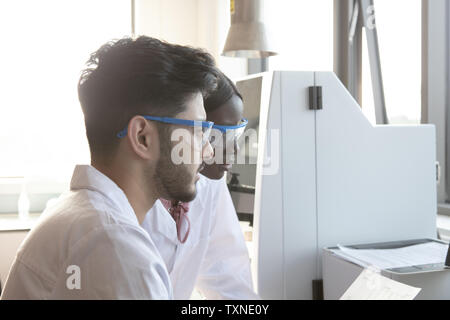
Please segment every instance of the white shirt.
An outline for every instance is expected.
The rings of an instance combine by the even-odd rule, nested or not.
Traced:
[[[253,290],[250,267],[250,261],[246,245],[225,179],[212,180],[201,175],[196,185],[197,189],[197,196],[189,205],[188,217],[190,221],[190,232],[186,242],[181,244],[177,237],[176,225],[174,220],[158,199],[142,223],[142,227],[148,232],[158,249],[167,267],[173,288],[174,299],[189,299],[195,287],[208,299],[259,299]],[[181,238],[183,238],[186,230],[186,224],[183,224]]]
[[[172,299],[170,279],[164,263],[154,243],[145,230],[141,228],[134,212],[124,193],[113,181],[91,166],[76,166],[71,183],[71,190],[61,196],[57,204],[45,210],[37,226],[29,233],[19,249],[4,288],[2,299]]]

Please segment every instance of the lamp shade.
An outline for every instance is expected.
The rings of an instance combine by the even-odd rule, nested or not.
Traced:
[[[262,18],[263,6],[263,0],[231,0],[231,23],[222,55],[231,57],[262,58],[272,56],[277,54],[274,49],[267,34],[265,23]]]

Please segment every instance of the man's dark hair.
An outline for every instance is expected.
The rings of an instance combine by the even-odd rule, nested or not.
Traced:
[[[194,94],[200,92],[205,99],[208,94],[216,88],[218,72],[215,66],[213,57],[205,51],[190,47],[171,44],[146,36],[141,36],[136,39],[126,38],[106,43],[90,56],[86,68],[82,73],[78,86],[78,95],[85,118],[86,132],[92,157],[99,156],[103,158],[113,155],[119,143],[119,138],[115,135],[127,126],[131,118],[136,115],[148,115],[172,117],[185,110],[185,104]]]
[[[234,83],[224,74],[220,71],[218,78],[217,88],[204,100],[204,106],[207,113],[212,111],[218,108],[224,104],[236,94],[241,100],[243,100],[242,96],[238,91]]]

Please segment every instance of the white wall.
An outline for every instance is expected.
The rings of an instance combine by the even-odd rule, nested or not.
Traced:
[[[178,44],[204,48],[214,56],[219,67],[223,71],[230,77],[235,79],[243,76],[247,74],[247,66],[246,59],[225,57],[220,56],[224,45],[230,23],[229,4],[229,0],[136,0],[136,34],[150,36]]]

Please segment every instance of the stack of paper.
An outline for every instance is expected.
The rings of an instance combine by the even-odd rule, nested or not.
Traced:
[[[353,262],[364,267],[368,267],[370,266],[377,269],[385,269],[405,267],[429,264],[435,264],[444,263],[447,253],[448,245],[437,242],[428,242],[426,243],[391,249],[355,249],[338,245],[338,249],[333,249],[332,251],[345,259]]]

